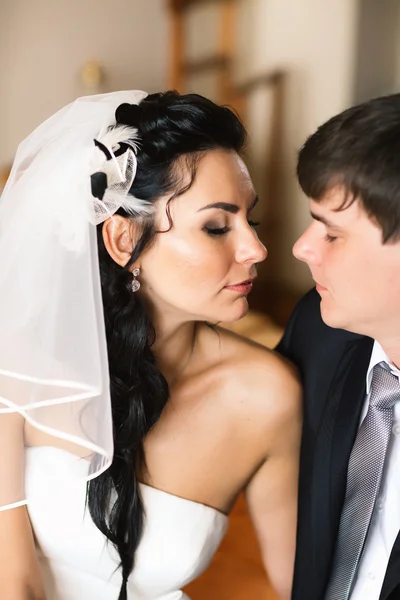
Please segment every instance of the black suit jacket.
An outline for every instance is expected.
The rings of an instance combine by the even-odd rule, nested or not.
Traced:
[[[348,462],[357,431],[366,391],[365,382],[373,345],[373,339],[329,327],[323,323],[320,313],[320,296],[313,290],[302,299],[292,315],[277,350],[297,365],[304,385],[304,424],[302,441],[299,490],[299,512],[293,596],[293,600],[323,600],[329,576],[344,497]],[[390,557],[381,593],[380,600],[400,600],[400,535],[398,535]]]

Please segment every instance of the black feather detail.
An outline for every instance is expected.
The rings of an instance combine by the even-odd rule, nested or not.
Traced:
[[[103,172],[99,171],[91,175],[91,187],[92,195],[100,200],[103,200],[104,195],[108,185],[107,175]]]

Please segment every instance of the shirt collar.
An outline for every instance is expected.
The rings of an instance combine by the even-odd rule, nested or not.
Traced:
[[[367,373],[366,380],[366,391],[368,395],[370,393],[373,371],[374,367],[381,362],[385,362],[389,367],[391,372],[400,380],[400,371],[392,362],[385,352],[380,344],[375,340]]]

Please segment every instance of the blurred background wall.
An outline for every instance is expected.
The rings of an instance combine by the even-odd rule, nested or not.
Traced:
[[[44,119],[79,95],[129,88],[156,90],[165,87],[168,53],[168,24],[165,12],[165,2],[160,0],[0,0],[0,136],[0,164],[11,159],[19,141]],[[85,86],[83,69],[90,60],[98,62],[103,72],[103,80],[92,90],[89,82]]]
[[[297,150],[307,135],[326,119],[356,101],[395,89],[400,77],[399,0],[224,0],[225,4],[236,4],[236,17],[234,27],[234,55],[228,69],[234,86],[240,87],[255,78],[280,76],[278,97],[276,83],[256,86],[247,95],[246,121],[251,137],[248,159],[261,199],[260,214],[263,221],[260,234],[270,251],[269,260],[262,267],[254,301],[257,309],[277,312],[278,320],[283,318],[276,306],[291,308],[295,299],[312,284],[306,268],[292,259],[290,247],[309,221],[308,208],[294,177]],[[183,60],[194,62],[215,52],[221,37],[219,2],[210,0],[37,0],[0,0],[0,169],[6,170],[13,157],[18,142],[45,118],[77,96],[126,88],[137,88],[152,91],[165,89],[173,83],[172,65],[176,35],[171,18],[172,6],[185,12]],[[184,78],[185,91],[196,91],[220,100],[212,69],[200,70]]]

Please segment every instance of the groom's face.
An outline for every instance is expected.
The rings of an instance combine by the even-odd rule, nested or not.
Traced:
[[[382,233],[378,224],[368,217],[360,203],[355,201],[344,209],[339,211],[345,198],[343,187],[334,187],[320,202],[310,201],[310,208],[312,223],[295,244],[293,250],[295,257],[307,263],[321,298],[321,315],[327,325],[371,336],[376,339],[393,335],[395,326],[398,332],[400,317],[400,242],[382,244]]]

